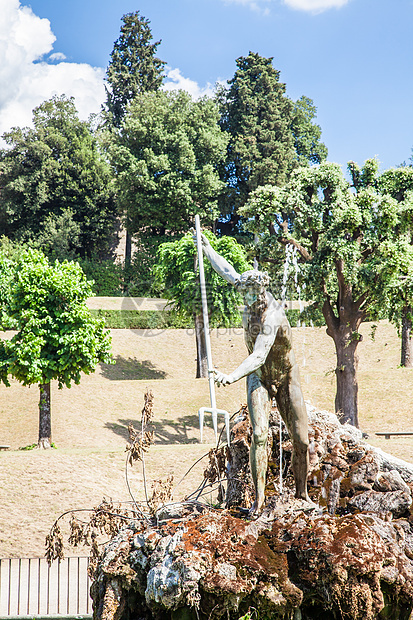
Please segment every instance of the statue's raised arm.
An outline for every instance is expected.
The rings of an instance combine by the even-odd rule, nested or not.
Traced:
[[[241,276],[228,261],[214,250],[205,235],[201,233],[201,237],[202,249],[204,254],[211,264],[211,265],[216,272],[228,282],[234,286]]]

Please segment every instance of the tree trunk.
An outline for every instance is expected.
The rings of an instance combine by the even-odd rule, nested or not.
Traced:
[[[40,393],[39,408],[39,433],[38,448],[51,448],[51,407],[50,384],[51,383],[39,384]]]
[[[197,359],[196,378],[207,378],[208,376],[207,358],[204,326],[203,315],[194,314],[195,330],[196,339],[197,355]]]
[[[132,247],[132,237],[129,231],[127,229],[126,232],[125,253],[125,265],[130,265],[131,261]]]
[[[334,339],[336,348],[337,364],[335,371],[337,387],[335,401],[335,411],[342,423],[349,423],[357,427],[359,426],[358,419],[358,383],[357,379],[358,357],[356,351],[359,339],[355,340],[354,336],[359,337],[358,332],[352,332],[351,328],[347,325],[341,325]]]
[[[363,302],[363,296],[357,302],[353,301],[351,287],[342,283],[343,278],[341,278],[341,288],[337,305],[338,317],[334,312],[329,299],[325,300],[322,311],[327,325],[327,334],[334,340],[336,351],[337,365],[335,370],[336,378],[336,386],[335,411],[342,423],[350,423],[358,428],[358,387],[357,374],[358,362],[357,347],[362,338],[358,331],[360,325],[365,315],[364,311],[359,309]]]
[[[413,367],[413,363],[412,334],[412,320],[411,318],[413,310],[411,306],[406,306],[402,312],[402,320],[401,343],[401,366],[406,367]]]

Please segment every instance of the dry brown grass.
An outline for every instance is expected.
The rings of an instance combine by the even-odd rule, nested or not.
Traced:
[[[140,330],[113,330],[112,335],[116,366],[100,368],[94,375],[83,377],[81,385],[52,392],[53,439],[58,450],[22,452],[17,449],[37,441],[37,387],[26,388],[15,383],[9,388],[0,385],[0,444],[11,444],[12,450],[0,453],[0,557],[43,555],[46,532],[58,514],[69,509],[95,506],[104,497],[129,501],[124,476],[127,423],[138,424],[146,386],[153,390],[156,440],[147,458],[149,480],[174,473],[176,482],[197,458],[207,451],[214,439],[210,418],[204,435],[207,445],[200,445],[197,412],[200,406],[209,404],[208,386],[206,380],[195,380],[195,350],[193,334],[182,330],[169,330],[162,332],[144,332]],[[413,463],[413,437],[387,440],[375,437],[373,432],[381,430],[413,430],[413,370],[398,368],[400,343],[393,327],[384,321],[378,327],[374,341],[370,339],[371,324],[362,325],[364,340],[360,345],[359,385],[360,427],[370,434],[370,443]],[[322,328],[294,329],[294,341],[305,397],[318,407],[333,410],[335,386],[334,373],[335,359],[333,343]],[[214,364],[225,371],[234,369],[245,356],[242,329],[213,331],[212,344]],[[245,401],[245,385],[242,381],[217,391],[218,406],[234,413]],[[196,487],[202,476],[202,461],[175,493],[176,500]],[[142,481],[139,467],[134,467],[131,475],[132,489],[142,498]]]

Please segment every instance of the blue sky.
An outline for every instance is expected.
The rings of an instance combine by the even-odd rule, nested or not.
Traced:
[[[413,74],[411,69],[413,45],[413,0],[224,0],[61,0],[0,0],[0,133],[12,126],[29,124],[32,108],[55,93],[75,96],[80,114],[85,119],[89,112],[97,112],[104,96],[103,79],[113,45],[118,36],[122,14],[137,10],[150,21],[155,39],[163,39],[157,54],[168,63],[169,87],[184,87],[195,96],[211,92],[215,82],[230,79],[236,70],[235,59],[252,51],[274,59],[274,63],[287,87],[287,94],[294,99],[304,95],[312,98],[318,109],[317,121],[321,125],[330,160],[345,165],[350,158],[360,163],[369,157],[378,156],[383,170],[409,159],[413,145],[413,116],[411,108]]]

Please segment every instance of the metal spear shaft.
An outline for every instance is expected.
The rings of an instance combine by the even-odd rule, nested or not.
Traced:
[[[209,323],[204,267],[200,223],[199,215],[195,215],[195,222],[197,249],[202,304],[205,342],[206,348],[209,387],[211,407],[209,408],[201,407],[198,412],[199,416],[201,439],[202,440],[204,414],[206,411],[212,413],[212,418],[216,441],[218,437],[217,430],[217,414],[221,414],[225,416],[227,439],[228,446],[230,443],[229,418],[229,413],[223,410],[217,409],[216,402],[214,372],[212,361],[212,355],[210,338]]]

